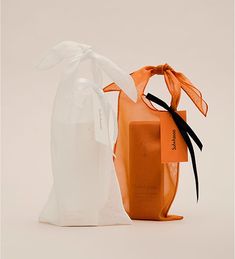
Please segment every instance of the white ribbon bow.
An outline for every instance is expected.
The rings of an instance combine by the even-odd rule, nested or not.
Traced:
[[[116,137],[116,118],[114,118],[114,113],[111,107],[108,115],[103,104],[104,102],[104,96],[102,97],[103,92],[102,89],[102,76],[101,69],[123,90],[132,101],[137,102],[137,92],[132,77],[121,69],[109,59],[93,51],[91,47],[87,45],[75,42],[69,41],[64,41],[54,46],[38,65],[38,69],[48,69],[65,60],[69,60],[68,65],[65,71],[65,75],[68,80],[77,80],[78,74],[78,70],[80,62],[87,59],[91,59],[94,78],[94,83],[92,84],[93,90],[93,100],[95,103],[96,110],[94,110],[95,132],[95,139],[100,142],[107,145],[114,144]],[[106,136],[110,136],[110,132],[109,128],[111,119],[115,123],[112,136],[109,140]],[[102,115],[103,125],[107,125],[101,129],[100,124],[101,117]]]
[[[65,72],[69,74],[76,72],[80,61],[87,59],[91,59],[93,66],[93,72],[95,76],[95,83],[98,84],[102,83],[100,70],[101,69],[121,88],[132,101],[137,102],[137,93],[136,88],[134,82],[132,78],[129,74],[125,72],[109,59],[97,53],[92,50],[91,46],[70,41],[64,41],[54,46],[41,62],[38,66],[39,69],[48,69],[63,61],[67,59],[70,61],[68,66]],[[103,88],[100,85],[99,88]]]

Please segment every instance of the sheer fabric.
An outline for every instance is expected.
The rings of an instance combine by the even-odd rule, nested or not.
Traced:
[[[107,86],[104,90],[105,92],[114,91],[119,91],[118,110],[118,138],[115,147],[115,167],[121,190],[124,206],[129,215],[133,219],[141,219],[167,221],[168,220],[179,220],[184,217],[176,215],[169,215],[169,210],[176,194],[178,184],[179,170],[179,163],[161,163],[160,156],[161,145],[160,144],[160,111],[153,107],[149,101],[145,98],[144,93],[145,88],[151,76],[156,74],[160,75],[164,75],[165,81],[172,97],[171,106],[176,111],[180,98],[181,88],[186,92],[201,112],[206,115],[208,107],[204,100],[202,99],[201,94],[183,74],[174,71],[168,64],[157,66],[147,66],[140,69],[131,74],[134,80],[138,94],[137,102],[133,103],[123,91],[114,83]]]
[[[39,67],[44,70],[51,67],[66,59],[68,64],[64,72],[56,94],[52,116],[51,127],[51,150],[53,178],[54,182],[50,196],[40,216],[40,221],[61,226],[88,226],[122,224],[130,224],[131,222],[123,207],[118,183],[113,162],[113,149],[112,144],[115,140],[115,134],[109,126],[111,122],[115,122],[112,109],[107,101],[101,85],[102,81],[102,70],[107,74],[135,101],[136,95],[136,91],[134,87],[132,78],[107,58],[96,53],[89,46],[73,42],[62,42],[54,47],[42,61]],[[87,59],[91,60],[94,76],[94,82],[80,76],[80,62]],[[117,126],[113,125],[114,130]]]

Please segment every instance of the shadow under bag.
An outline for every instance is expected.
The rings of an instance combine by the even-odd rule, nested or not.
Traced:
[[[166,132],[162,130],[163,124],[163,118],[167,117],[172,124],[172,117],[177,117],[176,113],[180,98],[182,88],[202,113],[206,115],[208,108],[199,90],[193,86],[191,82],[181,73],[174,71],[168,64],[157,66],[147,66],[136,71],[131,74],[134,80],[138,94],[138,100],[134,104],[125,93],[114,83],[107,86],[104,90],[105,92],[114,91],[119,91],[118,108],[118,136],[115,148],[115,166],[121,190],[124,206],[129,215],[133,219],[160,220],[160,221],[179,220],[184,217],[176,215],[169,215],[169,210],[176,194],[178,182],[180,160],[174,159],[168,162],[162,162],[162,156],[163,146]],[[155,102],[160,99],[149,94],[145,96],[144,92],[149,80],[154,75],[163,75],[172,98],[170,107],[160,100],[166,110],[159,110],[154,107],[151,101]],[[186,133],[179,131],[173,122],[176,134],[178,134],[182,145],[185,145],[185,140],[182,136],[181,132]],[[176,125],[189,128],[182,119],[177,118],[181,121]],[[201,144],[193,131],[191,130],[192,135],[201,148]],[[185,121],[185,113],[179,113]],[[186,145],[184,154],[187,158],[187,146]],[[197,184],[197,177],[196,170],[194,170],[196,182]],[[168,153],[166,157],[168,160]]]

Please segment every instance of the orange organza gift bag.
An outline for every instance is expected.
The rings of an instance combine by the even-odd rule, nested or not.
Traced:
[[[182,216],[172,215],[168,215],[169,210],[176,194],[178,182],[179,170],[179,161],[187,161],[187,145],[189,149],[192,159],[198,195],[198,184],[196,164],[191,142],[186,131],[189,130],[189,134],[201,150],[202,144],[190,127],[184,122],[185,118],[185,112],[177,113],[177,108],[180,98],[182,88],[205,117],[208,109],[208,107],[199,90],[193,86],[191,82],[181,73],[174,71],[168,64],[157,66],[147,66],[136,71],[131,74],[135,82],[138,94],[138,99],[136,103],[130,100],[126,94],[114,83],[107,86],[104,90],[105,92],[114,91],[119,91],[118,108],[118,136],[115,148],[115,167],[121,190],[124,206],[129,215],[133,219],[141,219],[167,221],[168,220],[179,220],[183,218]],[[170,106],[151,94],[145,96],[144,91],[151,76],[155,75],[163,75],[169,91],[172,97]],[[166,140],[165,133],[171,123],[173,128],[173,137],[178,137],[182,150],[179,155],[184,157],[185,160],[177,160],[177,157],[170,162],[163,161],[162,153],[163,145]],[[158,110],[153,106],[152,101],[162,106],[165,110]],[[163,123],[167,117],[167,123],[164,124],[166,127],[162,129]],[[168,158],[167,150],[164,155]],[[179,129],[176,127],[176,121]]]

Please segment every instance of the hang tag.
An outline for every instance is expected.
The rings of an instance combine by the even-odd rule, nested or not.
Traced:
[[[161,161],[162,163],[171,162],[186,162],[188,161],[188,157],[187,146],[181,134],[170,113],[168,112],[161,112],[160,115],[160,122],[161,144]],[[177,112],[185,121],[186,119],[186,111],[179,111]]]

